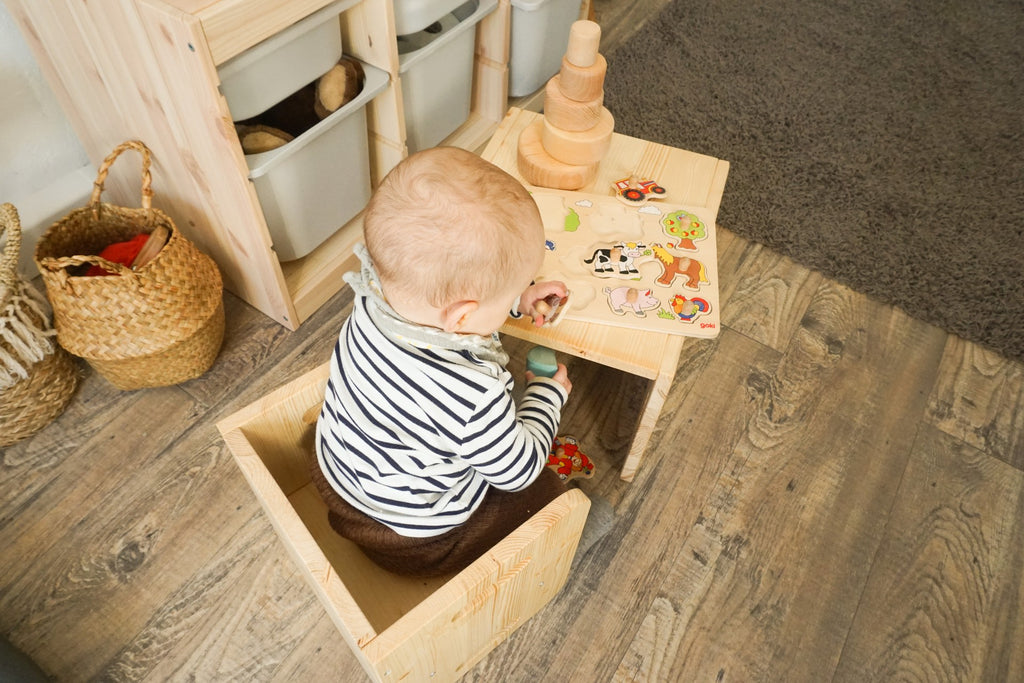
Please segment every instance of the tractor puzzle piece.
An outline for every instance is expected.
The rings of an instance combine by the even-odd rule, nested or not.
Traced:
[[[653,180],[649,179],[641,179],[635,176],[631,176],[612,183],[612,187],[616,197],[626,205],[639,206],[646,204],[648,200],[662,198],[666,193],[666,189]]]

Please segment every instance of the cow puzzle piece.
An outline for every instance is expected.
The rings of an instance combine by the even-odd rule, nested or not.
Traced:
[[[638,242],[618,241],[612,244],[595,245],[589,258],[583,259],[583,263],[592,267],[592,274],[598,277],[611,277],[631,279],[639,279],[640,272],[637,267],[644,258],[652,256],[652,252],[645,244]]]

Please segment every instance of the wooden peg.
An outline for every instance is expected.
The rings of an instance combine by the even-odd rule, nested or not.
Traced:
[[[603,86],[607,69],[607,63],[604,57],[598,54],[593,64],[586,67],[578,66],[563,58],[560,73],[560,88],[563,95],[572,100],[582,102],[590,101],[603,94]]]
[[[553,158],[568,164],[585,165],[599,163],[609,148],[614,128],[614,119],[607,108],[602,107],[597,125],[587,130],[579,131],[568,131],[556,127],[545,117],[543,121],[543,129],[541,137],[542,144],[547,153]]]
[[[561,90],[560,76],[557,74],[547,82],[543,107],[543,114],[554,126],[568,131],[579,131],[591,129],[599,123],[603,106],[603,92],[596,98],[587,102],[580,102],[567,98]]]
[[[517,162],[520,173],[527,182],[537,186],[567,190],[578,190],[593,181],[597,174],[599,164],[579,165],[566,164],[551,157],[544,148],[541,139],[543,124],[542,120],[537,120],[521,132],[518,142]]]
[[[571,63],[580,67],[588,67],[594,64],[598,53],[601,34],[601,28],[597,23],[587,20],[580,20],[573,23],[570,28],[567,50],[564,57]]]

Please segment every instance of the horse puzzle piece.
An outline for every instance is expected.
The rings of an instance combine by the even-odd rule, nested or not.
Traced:
[[[549,453],[547,467],[555,472],[564,482],[576,478],[583,478],[588,479],[593,477],[596,469],[594,463],[579,449],[579,442],[574,436],[559,436],[554,439]]]
[[[656,279],[657,284],[665,286],[671,286],[677,276],[681,276],[685,278],[684,286],[697,291],[702,283],[708,283],[705,267],[703,263],[685,256],[676,256],[670,253],[659,244],[652,244],[651,246],[655,259],[661,263],[663,269],[661,276]]]

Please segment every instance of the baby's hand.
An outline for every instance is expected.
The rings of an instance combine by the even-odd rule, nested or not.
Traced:
[[[551,280],[539,282],[528,287],[522,294],[520,298],[519,313],[530,316],[538,328],[546,322],[546,316],[550,311],[550,307],[544,300],[553,295],[561,299],[567,296],[568,291],[564,282]]]
[[[572,384],[567,375],[567,367],[563,364],[558,364],[558,368],[555,374],[551,378],[563,386],[567,394],[571,394],[572,388]],[[526,374],[527,384],[535,379],[535,374],[527,370]]]

